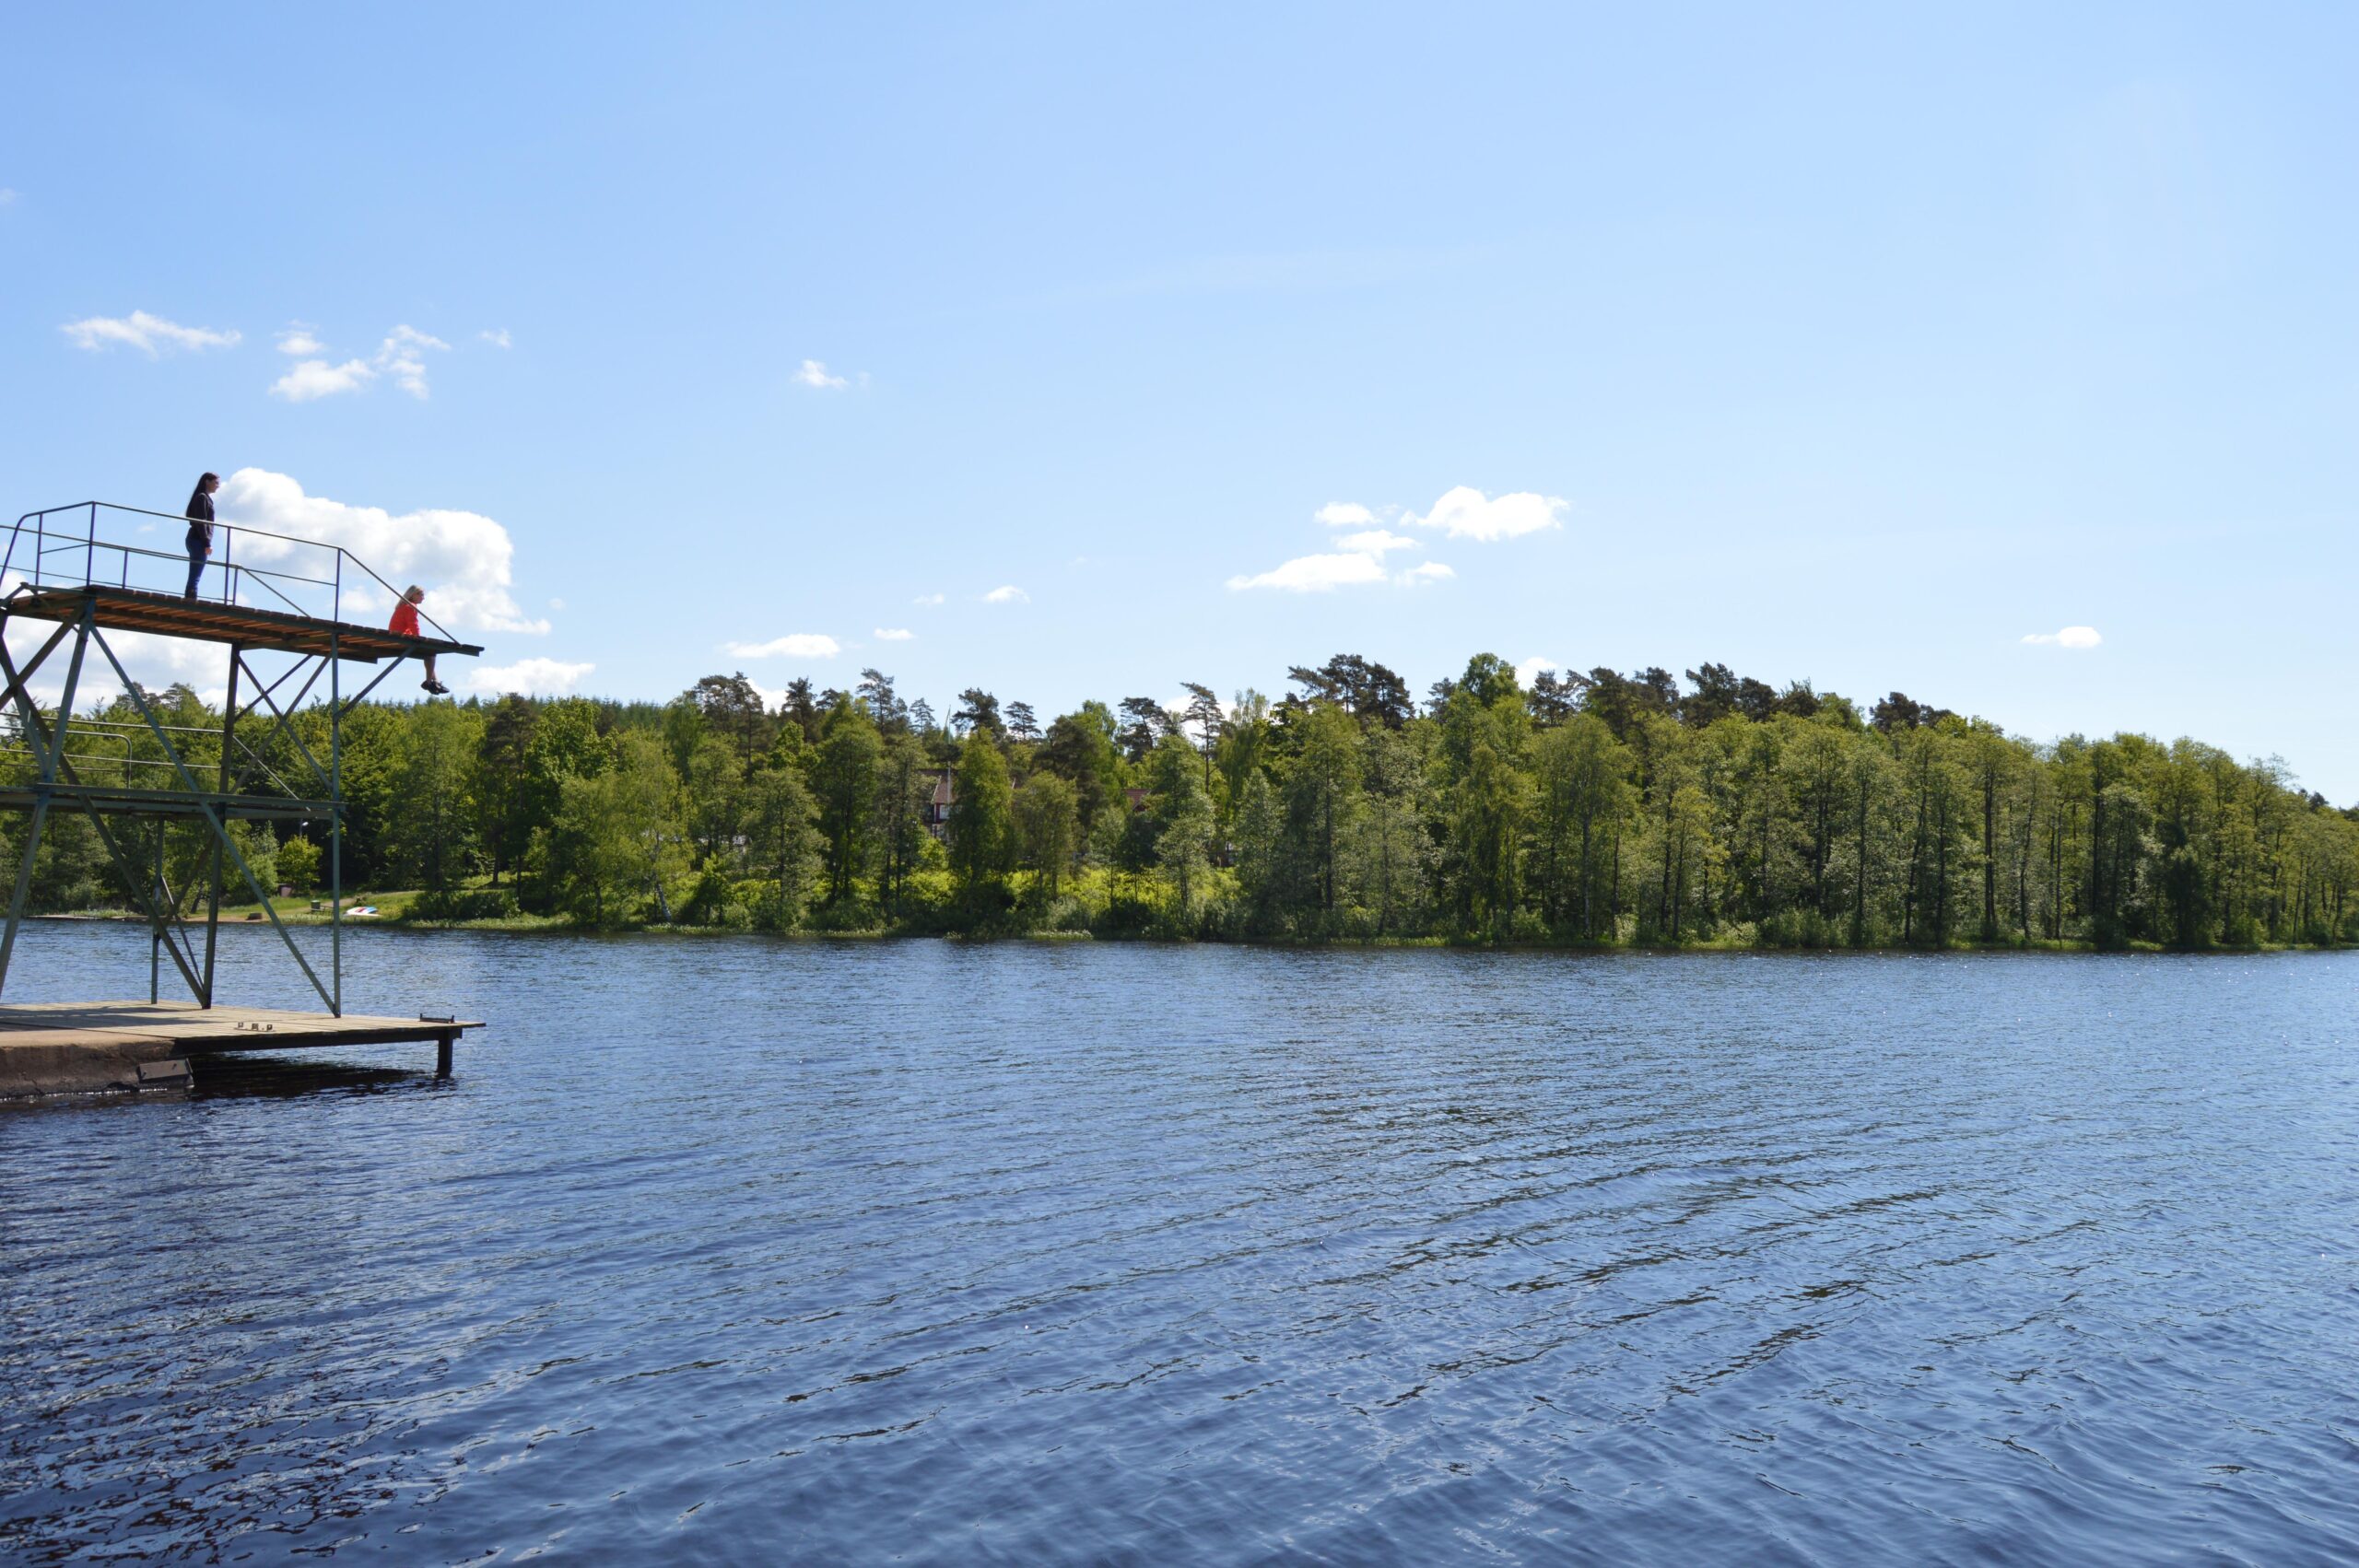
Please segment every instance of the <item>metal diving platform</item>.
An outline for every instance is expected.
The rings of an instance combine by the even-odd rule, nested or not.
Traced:
[[[179,1059],[178,1053],[436,1039],[443,1074],[458,1035],[477,1023],[346,1017],[343,1006],[343,727],[347,715],[407,660],[480,654],[420,612],[420,636],[402,635],[351,616],[387,616],[402,592],[340,545],[218,521],[197,595],[182,592],[189,556],[152,544],[158,519],[184,529],[185,517],[94,501],[24,514],[12,530],[0,570],[0,809],[26,816],[0,948],[0,989],[4,991],[48,824],[60,812],[86,816],[150,934],[149,1000],[0,1007],[0,1098],[8,1095],[6,1062],[32,1047],[93,1053],[91,1060]],[[216,1007],[217,956],[222,899],[232,888],[252,896],[323,1003],[323,1015]],[[331,939],[324,977],[297,943],[229,826],[240,821],[323,831]],[[182,723],[132,677],[109,633],[201,642],[220,648],[224,698],[217,723]],[[195,829],[202,848],[173,885],[166,843],[175,823]],[[76,699],[91,673],[121,688],[111,713],[76,713]],[[21,660],[6,636],[19,621],[53,626]],[[164,1003],[160,978],[166,957],[189,989],[190,1004]],[[56,684],[54,702],[39,700],[32,684],[45,671]],[[356,691],[347,692],[346,665],[376,666]]]

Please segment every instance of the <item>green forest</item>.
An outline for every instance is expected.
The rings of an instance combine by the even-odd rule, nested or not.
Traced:
[[[1353,654],[1290,671],[1283,696],[1185,685],[1186,703],[1092,701],[1043,723],[1029,706],[971,688],[940,716],[872,669],[848,692],[797,682],[774,710],[742,674],[709,676],[668,704],[525,698],[358,707],[344,724],[346,897],[415,889],[407,919],[827,933],[1059,934],[1290,942],[1425,941],[1575,946],[2210,948],[2341,943],[2355,935],[2359,815],[2294,787],[2282,765],[2134,734],[2037,743],[1895,692],[1868,708],[1799,682],[1778,689],[1723,667],[1518,677],[1487,653],[1418,698],[1391,669]],[[38,856],[32,901],[49,912],[126,907],[131,901],[88,821],[60,814]],[[315,895],[324,882],[322,828],[239,825],[240,844],[261,879]],[[126,778],[148,754],[127,698],[76,745],[120,751]],[[291,741],[258,720],[235,747],[237,772],[299,769]],[[200,881],[201,826],[145,839],[183,896]],[[220,723],[193,692],[176,687],[150,695],[161,720],[194,732]],[[324,713],[299,713],[296,731],[324,753]]]

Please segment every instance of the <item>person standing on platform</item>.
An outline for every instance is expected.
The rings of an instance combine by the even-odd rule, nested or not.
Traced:
[[[424,596],[423,587],[413,585],[407,589],[393,612],[388,628],[396,635],[417,638],[422,636],[417,608]],[[447,695],[449,688],[437,680],[434,654],[426,654],[423,661],[426,675],[421,686],[431,695]]]
[[[200,576],[210,552],[215,522],[213,494],[219,486],[218,475],[206,471],[197,483],[187,505],[185,514],[189,521],[185,541],[190,565],[183,598],[192,601],[196,599]]]

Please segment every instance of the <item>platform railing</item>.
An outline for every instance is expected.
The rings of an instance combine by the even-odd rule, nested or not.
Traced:
[[[179,596],[185,591],[189,553],[111,536],[100,520],[151,519],[186,530],[193,521],[184,516],[94,500],[26,513],[17,521],[0,565],[0,589],[111,587]],[[199,577],[197,599],[202,602],[347,624],[348,600],[381,588],[391,607],[402,592],[344,546],[217,521],[213,523],[213,548]],[[458,639],[421,609],[420,621],[449,642]],[[121,531],[135,534],[143,526],[177,544],[177,537],[148,524],[124,522]],[[248,559],[236,558],[242,539]]]

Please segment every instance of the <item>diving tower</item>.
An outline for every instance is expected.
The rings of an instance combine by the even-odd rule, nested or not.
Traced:
[[[129,1033],[206,1049],[261,1049],[407,1039],[438,1041],[440,1071],[449,1071],[452,1043],[470,1024],[446,1018],[346,1020],[343,1005],[344,720],[407,660],[480,654],[420,612],[421,636],[349,621],[348,614],[387,615],[401,592],[341,545],[218,522],[196,597],[182,594],[189,557],[177,545],[185,517],[94,501],[24,514],[12,530],[0,570],[0,810],[28,816],[0,942],[0,994],[5,989],[45,830],[56,813],[83,814],[150,926],[148,1001],[0,1006],[0,1059],[14,1038],[62,1047],[61,1029],[88,1028],[94,1046],[116,1050]],[[221,902],[231,878],[251,894],[326,1010],[326,1015],[238,1009],[233,1030],[213,1028]],[[295,941],[229,828],[239,821],[324,825],[330,937],[324,978]],[[111,635],[134,634],[220,648],[226,694],[218,726],[173,723],[130,674]],[[76,696],[90,674],[120,684],[130,715],[76,716]],[[168,872],[168,829],[174,822],[199,825],[197,862],[175,890]],[[6,640],[18,621],[51,627],[21,663]],[[161,963],[169,956],[194,1006],[162,1001]],[[36,700],[31,683],[46,670],[58,684],[53,709]],[[375,667],[348,696],[346,665]]]

